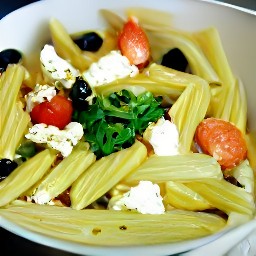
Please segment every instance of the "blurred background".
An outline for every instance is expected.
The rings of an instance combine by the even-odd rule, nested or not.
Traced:
[[[74,254],[58,250],[31,242],[23,238],[17,236],[1,228],[0,227],[1,247],[1,251],[0,255],[7,256],[11,255],[14,256],[18,255],[35,256],[33,255],[40,256],[74,256]],[[0,19],[12,11],[23,6],[40,0],[0,0]],[[221,1],[219,2],[224,2],[232,4],[249,9],[256,10],[256,0],[229,0]]]
[[[27,4],[38,1],[40,0],[0,0],[0,19],[10,12]],[[256,10],[256,0],[222,0],[218,0],[216,1],[224,2],[236,5],[242,7],[248,8],[254,10]]]

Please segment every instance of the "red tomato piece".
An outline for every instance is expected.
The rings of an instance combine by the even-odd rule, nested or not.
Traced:
[[[146,34],[142,28],[139,25],[136,19],[134,18],[130,18],[124,25],[123,29],[119,35],[118,40],[118,44],[119,48],[121,51],[122,55],[126,56],[129,59],[130,63],[138,66],[142,68],[143,67],[148,64],[148,63],[150,56],[150,48],[148,39]]]
[[[240,130],[236,126],[229,122],[220,119],[212,118],[207,118],[199,124],[196,130],[195,137],[195,141],[199,146],[204,153],[211,155],[218,161],[221,166],[223,170],[232,168],[239,164],[242,160],[246,159],[247,155],[247,149],[245,140]]]
[[[48,125],[52,125],[57,127],[62,130],[65,126],[71,122],[71,119],[73,110],[72,106],[72,102],[65,97],[60,95],[56,95],[50,100],[52,101],[46,101],[39,104],[34,107],[30,113],[32,122],[34,124],[40,123],[44,123]]]

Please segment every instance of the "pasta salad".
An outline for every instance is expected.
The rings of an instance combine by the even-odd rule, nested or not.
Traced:
[[[254,137],[247,128],[247,102],[242,82],[233,74],[224,51],[218,31],[213,27],[194,32],[181,31],[172,27],[170,14],[160,13],[162,20],[157,20],[158,12],[150,9],[127,8],[125,19],[108,10],[100,10],[108,25],[105,30],[93,30],[69,34],[62,23],[53,17],[49,22],[51,40],[43,46],[35,66],[39,67],[36,72],[29,69],[23,56],[18,49],[7,49],[0,52],[0,107],[1,111],[0,186],[0,215],[33,231],[59,238],[87,244],[104,245],[131,245],[174,242],[203,237],[245,222],[253,218],[255,209],[254,198],[254,171],[256,164],[251,156],[255,150]]]

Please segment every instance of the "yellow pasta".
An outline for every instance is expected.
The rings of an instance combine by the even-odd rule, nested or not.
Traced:
[[[222,83],[222,87],[212,87],[212,99],[211,103],[210,114],[214,117],[220,118],[229,121],[230,117],[234,98],[235,88],[236,81],[228,62],[226,55],[224,51],[218,31],[214,28],[211,28],[192,34],[200,46],[206,56],[219,77]]]
[[[148,33],[150,42],[150,45],[152,45],[152,48],[162,48],[160,56],[158,56],[159,51],[152,52],[153,57],[155,61],[158,61],[160,57],[169,50],[173,48],[179,48],[187,58],[190,68],[193,74],[197,75],[204,79],[210,84],[215,84],[220,85],[221,81],[202,51],[198,45],[194,43],[191,39],[189,35],[188,36],[183,33],[179,33],[178,31],[170,30],[165,30],[164,33],[159,31],[155,32],[153,31]]]
[[[66,30],[60,22],[56,19],[52,19],[49,24],[52,38],[56,52],[60,55],[59,56],[70,61],[73,66],[82,71],[83,71],[88,68],[90,64],[94,61],[96,61],[96,58],[94,59],[92,54],[88,53],[89,56],[85,56],[77,45],[75,44],[70,36]]]
[[[25,74],[25,69],[20,65],[9,65],[5,73],[5,75],[0,77],[0,109],[1,113],[0,132],[0,157],[9,159],[13,160],[15,153],[15,151],[22,139],[27,129],[28,124],[30,120],[29,114],[23,110],[22,104],[19,100],[17,101],[19,91],[23,81]]]
[[[197,76],[182,72],[153,63],[140,74],[132,78],[126,78],[117,80],[111,83],[105,84],[94,88],[96,94],[106,96],[113,92],[117,92],[125,89],[129,90],[133,92],[137,95],[142,92],[147,91],[151,92],[156,96],[167,96],[174,103],[177,99],[188,86],[202,86],[204,90],[207,90],[207,84],[204,80]],[[206,96],[206,104],[207,102],[207,92],[205,92]]]
[[[247,120],[247,100],[245,90],[243,85],[241,81],[237,79],[236,82],[234,90],[234,96],[231,110],[230,119],[228,120],[237,126],[243,134],[246,134]]]
[[[139,23],[143,25],[144,28],[153,30],[159,30],[159,26],[163,30],[170,28],[173,22],[173,18],[171,14],[162,12],[163,11],[158,11],[154,9],[134,7],[126,8],[125,12],[128,18],[129,17],[136,17],[139,21]]]
[[[194,136],[196,129],[199,124],[204,118],[208,109],[210,101],[210,90],[208,84],[203,81],[202,82],[188,87],[186,89],[179,98],[172,106],[168,113],[173,121],[176,125],[178,129],[180,142],[179,147],[181,154],[184,154],[190,152]]]
[[[11,65],[7,68],[5,76],[1,76],[0,79],[0,89],[1,87],[0,96],[0,105],[1,115],[0,134],[2,134],[4,127],[8,121],[9,116],[11,118],[9,114],[11,110],[16,103],[19,91],[23,80],[25,75],[25,69],[20,65]]]
[[[55,167],[40,181],[40,184],[36,190],[33,196],[35,198],[39,201],[43,203],[48,203],[52,199],[53,199],[59,195],[64,191],[69,188],[76,179],[96,160],[96,156],[89,150],[89,143],[81,143],[76,146],[73,150],[69,157],[68,157],[63,160]],[[44,198],[40,199],[43,194]]]
[[[166,183],[166,193],[164,199],[165,204],[169,204],[174,207],[178,209],[190,210],[191,211],[200,211],[212,208],[211,204],[205,199],[200,195],[183,184],[179,182],[169,181],[167,182]]]
[[[55,154],[51,153],[48,149],[46,149],[21,165],[13,171],[10,175],[0,182],[0,206],[4,206],[20,196],[24,192],[27,190],[43,177],[43,176],[50,168],[55,158]]]
[[[147,155],[147,151],[145,146],[141,142],[137,141],[131,147],[109,155],[104,157],[97,161],[73,183],[70,192],[71,204],[72,208],[77,209],[77,210],[82,209],[103,195],[122,179],[125,176],[139,166],[145,159]]]
[[[197,182],[187,183],[186,186],[193,190],[202,196],[212,205],[226,213],[229,214],[232,212],[236,212],[242,214],[249,215],[252,219],[255,209],[254,200],[252,195],[248,193],[242,188],[240,188],[224,180],[217,180],[209,179],[203,182]]]
[[[159,183],[163,182],[172,181],[186,182],[212,178],[218,180],[223,179],[223,175],[221,171],[220,167],[216,160],[212,157],[203,154],[199,154],[191,153],[192,154],[187,154],[171,156],[160,156],[154,155],[150,157],[133,172],[125,178],[126,183],[127,182],[143,180],[149,180],[153,182]]]
[[[250,164],[254,171],[255,174],[256,170],[256,157],[255,159],[256,151],[256,131],[254,132],[250,132],[245,135],[246,143],[247,143],[248,153],[248,157]]]
[[[44,205],[40,206],[32,204],[24,205],[9,205],[6,209],[0,209],[0,216],[36,232],[60,239],[77,242],[84,244],[105,245],[117,245],[121,246],[128,245],[135,245],[158,244],[170,242],[176,242],[205,236],[221,230],[225,226],[226,222],[222,218],[212,214],[191,212],[187,211],[172,211],[168,213],[160,215],[141,214],[130,212],[126,212],[103,210],[94,210],[90,209],[77,211],[69,208]]]

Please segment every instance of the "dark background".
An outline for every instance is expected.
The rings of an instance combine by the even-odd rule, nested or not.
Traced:
[[[75,256],[75,254],[70,253],[55,249],[35,243],[23,238],[17,236],[1,228],[0,229],[0,255],[3,256],[62,256]],[[37,1],[35,0],[0,0],[0,19],[6,15],[10,12],[25,5]],[[234,4],[251,9],[256,10],[256,0],[226,0],[226,2]],[[1,41],[1,35],[0,38]]]

